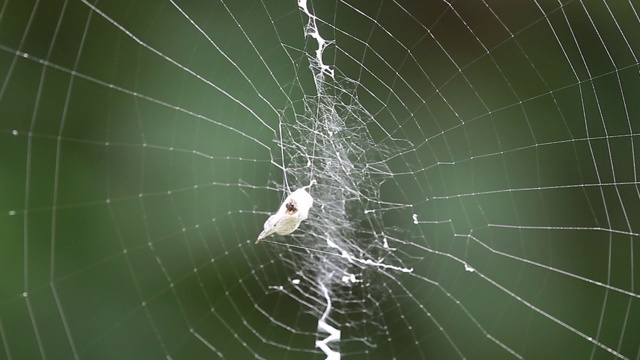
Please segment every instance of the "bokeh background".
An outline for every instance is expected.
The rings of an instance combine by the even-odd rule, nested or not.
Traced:
[[[281,203],[283,178],[279,128],[304,110],[304,97],[316,94],[307,56],[316,44],[303,33],[308,19],[293,1],[262,2],[236,1],[3,1],[0,10],[0,359],[180,359],[229,358],[304,359],[324,357],[314,346],[317,319],[308,306],[269,288],[286,283],[297,271],[286,259],[288,247],[271,243],[253,244],[267,216]],[[357,331],[344,326],[344,334],[364,332],[375,347],[349,340],[341,345],[350,358],[640,358],[640,184],[638,180],[640,95],[640,22],[636,2],[588,1],[450,2],[366,1],[310,3],[323,38],[335,41],[324,53],[324,62],[332,66],[373,117],[368,129],[370,139],[394,156],[382,159],[393,175],[382,185],[380,202],[406,205],[384,213],[384,227],[396,229],[406,263],[415,272],[382,276],[370,292],[376,301],[365,314],[344,316],[360,326]]]

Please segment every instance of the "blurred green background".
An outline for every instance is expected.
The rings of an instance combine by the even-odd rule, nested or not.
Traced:
[[[0,331],[0,358],[25,359],[180,359],[229,358],[304,359],[325,357],[314,348],[316,319],[305,305],[268,287],[285,284],[296,272],[285,263],[287,247],[253,243],[269,212],[277,208],[283,195],[275,189],[282,181],[279,122],[295,121],[305,95],[315,95],[307,55],[316,45],[303,35],[307,19],[293,2],[181,2],[35,1],[4,1],[0,7]],[[381,186],[381,201],[408,206],[384,213],[384,226],[400,229],[403,255],[414,273],[382,277],[372,292],[371,315],[351,314],[345,318],[363,316],[362,329],[343,328],[343,339],[364,330],[376,348],[352,340],[341,344],[349,358],[515,358],[505,347],[526,358],[639,358],[640,327],[640,216],[639,163],[640,30],[637,3],[593,1],[581,2],[457,2],[429,1],[422,3],[389,1],[312,3],[322,37],[336,41],[325,51],[324,60],[348,79],[362,104],[375,117],[368,130],[373,141],[397,156],[382,160],[395,175]],[[462,261],[477,270],[468,273]]]

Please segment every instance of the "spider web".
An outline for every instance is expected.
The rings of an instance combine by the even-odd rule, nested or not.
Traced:
[[[4,1],[0,6],[0,148],[2,152],[0,207],[0,354],[8,359],[243,358],[285,359],[338,358],[640,358],[640,269],[639,95],[640,16],[632,1],[393,1],[283,2],[131,1]],[[293,235],[270,237],[253,244],[267,218],[290,192],[307,185],[315,201],[308,218]]]

